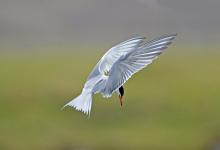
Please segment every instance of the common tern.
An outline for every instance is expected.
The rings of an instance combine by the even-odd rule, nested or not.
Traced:
[[[124,94],[124,90],[123,86],[128,79],[134,74],[147,66],[162,53],[167,46],[171,44],[173,40],[176,36],[176,34],[171,34],[169,35],[165,35],[150,41],[145,42],[145,37],[138,37],[132,38],[117,45],[108,50],[99,61],[93,69],[89,75],[80,95],[66,104],[63,108],[67,106],[73,107],[73,108],[86,114],[86,115],[90,115],[91,108],[92,104],[92,95],[97,93],[101,93],[104,98],[111,97],[114,92],[119,96],[120,103],[122,106],[122,99]]]

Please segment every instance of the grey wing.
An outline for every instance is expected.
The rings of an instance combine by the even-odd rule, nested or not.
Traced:
[[[93,69],[89,75],[87,79],[87,81],[101,74],[99,70],[99,69],[98,65],[99,67],[99,62],[98,62]]]
[[[103,56],[93,69],[89,76],[87,80],[88,80],[98,75],[103,74],[106,72],[110,72],[109,71],[112,67],[115,62],[122,56],[127,54],[135,49],[142,43],[145,38],[143,37],[135,37],[120,43],[108,50]]]
[[[176,36],[176,34],[172,35],[170,35],[164,36],[146,43],[141,46],[136,50],[117,60],[110,71],[108,79],[106,79],[104,88],[101,92],[105,97],[109,97],[112,93],[126,82],[131,76],[137,72],[150,64],[153,60],[157,58],[158,55],[162,53],[165,48],[169,45]]]

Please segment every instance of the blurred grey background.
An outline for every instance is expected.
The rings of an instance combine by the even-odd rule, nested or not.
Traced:
[[[0,150],[124,150],[147,150],[219,150],[220,136],[220,94],[219,90],[220,84],[220,71],[219,67],[220,61],[219,43],[220,35],[220,0],[77,0],[0,0]],[[87,119],[83,114],[70,108],[60,111],[61,107],[80,93],[87,76],[99,59],[111,46],[136,35],[145,36],[150,40],[163,34],[179,33],[172,45],[153,64],[134,75],[125,85],[125,98],[124,107],[120,107],[117,97],[113,95],[109,100],[102,98],[100,94],[94,95],[91,117]]]
[[[178,38],[179,44],[192,44],[196,45],[200,44],[205,45],[209,44],[214,45],[218,43],[220,36],[220,9],[220,0],[107,0],[52,0],[0,0],[0,42],[1,46],[37,46],[68,44],[73,45],[108,44],[115,44],[116,42],[124,40],[132,36],[139,35],[145,36],[151,38],[158,36],[162,34],[177,33],[179,34]]]

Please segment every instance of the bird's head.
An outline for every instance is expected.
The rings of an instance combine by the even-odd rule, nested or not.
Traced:
[[[123,101],[124,89],[122,85],[118,90],[119,91],[117,91],[120,103],[121,107],[123,103],[122,99]]]

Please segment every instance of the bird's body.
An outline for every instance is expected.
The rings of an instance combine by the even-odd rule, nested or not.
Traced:
[[[75,108],[76,110],[81,111],[86,114],[90,114],[92,102],[92,94],[101,93],[104,98],[110,97],[115,91],[119,95],[120,101],[122,106],[122,101],[121,101],[124,91],[123,85],[132,75],[145,67],[151,63],[158,55],[162,53],[165,48],[169,45],[176,36],[176,34],[172,34],[174,35],[169,35],[161,37],[157,39],[144,43],[144,37],[138,37],[130,39],[115,46],[105,53],[104,55],[96,65],[92,71],[89,75],[81,94],[73,100],[68,103],[63,107],[70,106]]]

